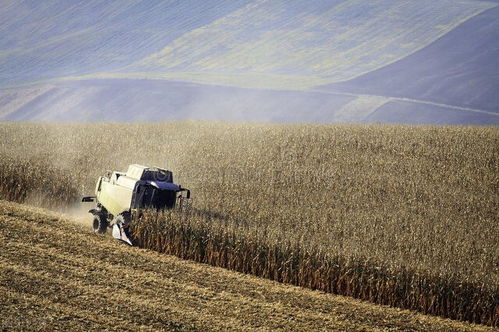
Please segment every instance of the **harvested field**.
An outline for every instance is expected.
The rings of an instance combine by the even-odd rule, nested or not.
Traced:
[[[193,214],[188,218],[152,218],[144,225],[135,224],[143,246],[183,257],[259,275],[272,279],[443,316],[494,325],[498,324],[499,275],[497,261],[499,254],[499,225],[497,221],[499,201],[499,129],[483,127],[444,127],[301,125],[236,125],[209,123],[164,123],[160,124],[100,124],[76,125],[4,124],[0,126],[0,173],[2,198],[44,206],[68,208],[80,195],[92,193],[96,178],[107,169],[123,170],[131,163],[163,166],[173,170],[178,182],[193,191]],[[192,245],[205,242],[207,238],[223,239],[220,249]]]
[[[89,228],[70,221],[58,214],[0,200],[0,291],[2,298],[0,305],[0,325],[1,329],[84,330],[94,329],[145,330],[276,330],[419,330],[428,331],[469,330],[486,331],[492,328],[423,315],[409,311],[374,305],[353,299],[300,288],[179,259],[171,256],[121,245],[109,237],[95,237]]]

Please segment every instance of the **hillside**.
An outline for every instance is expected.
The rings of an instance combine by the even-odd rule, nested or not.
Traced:
[[[459,26],[427,47],[399,61],[351,80],[323,87],[330,91],[380,95],[405,98],[419,99],[441,103],[481,109],[499,113],[499,97],[497,93],[499,72],[499,47],[496,42],[499,37],[499,8],[496,7],[474,17]]]
[[[129,0],[113,3],[94,0],[36,2],[29,2],[18,0],[9,0],[0,7],[0,33],[3,37],[0,41],[0,86],[71,75],[78,75],[113,70],[129,64],[159,50],[188,31],[202,27],[248,3],[248,1],[230,0],[217,0],[215,4],[197,0],[191,1],[169,1],[149,0],[133,1]]]
[[[72,4],[56,1],[49,5],[41,3],[30,6],[14,0],[0,14],[5,19],[0,32],[7,37],[0,46],[0,61],[6,65],[1,77],[2,84],[54,77],[83,75],[100,71],[150,75],[173,74],[183,75],[187,80],[250,87],[312,87],[307,81],[328,82],[343,81],[384,66],[408,55],[426,46],[468,19],[495,5],[487,2],[442,0],[402,1],[379,0],[376,4],[368,4],[360,0],[312,1],[297,0],[290,2],[261,0],[248,2],[242,1],[230,2],[221,0],[212,5],[197,1],[165,3],[160,1],[134,3],[129,0],[120,5],[81,1]],[[163,48],[154,52],[160,42]]]
[[[129,164],[159,165],[173,171],[175,182],[193,191],[192,213],[177,215],[161,215],[143,220],[134,231],[141,246],[192,260],[310,288],[451,318],[498,325],[496,306],[499,290],[499,274],[496,266],[499,234],[497,219],[499,137],[497,128],[481,127],[423,127],[364,125],[281,125],[173,122],[156,124],[77,124],[69,125],[4,123],[0,128],[0,196],[9,200],[60,209],[72,209],[82,196],[94,193],[96,179],[108,170],[125,170]]]
[[[0,32],[5,37],[0,42],[0,120],[67,121],[142,121],[178,119],[283,122],[390,122],[414,124],[463,124],[498,125],[497,99],[499,50],[494,44],[499,35],[497,2],[468,0],[402,1],[381,0],[368,3],[358,0],[312,1],[218,0],[210,4],[200,1],[123,1],[120,5],[91,1],[34,3],[12,0],[0,9]],[[148,117],[137,116],[137,109],[146,110]]]
[[[269,281],[175,258],[119,244],[109,237],[100,237],[93,234],[87,222],[81,224],[54,213],[0,200],[0,288],[2,295],[0,306],[0,326],[4,329],[32,329],[48,330],[61,329],[82,330],[95,329],[126,330],[231,330],[315,330],[319,329],[338,330],[452,330],[487,331],[485,327],[425,316],[411,312],[373,305],[338,296],[334,296]]]
[[[249,89],[173,81],[134,79],[91,79],[79,81],[67,81],[23,89],[0,90],[0,120],[8,121],[79,122],[100,122],[104,121],[123,122],[142,122],[182,120],[199,120],[245,122],[297,123],[314,123],[337,122],[436,124],[471,125],[499,125],[499,113],[417,102],[410,100],[318,90],[291,91],[279,90]]]
[[[315,122],[334,121],[335,112],[331,110],[341,109],[356,97],[335,94],[307,91],[278,91],[237,88],[158,80],[115,79],[113,80],[94,80],[65,82],[33,88],[0,91],[0,119],[11,121],[68,121],[91,122],[100,121],[139,122],[182,120],[219,120],[241,122]]]

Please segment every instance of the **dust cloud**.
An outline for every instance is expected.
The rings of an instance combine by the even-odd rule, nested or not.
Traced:
[[[71,221],[78,224],[84,226],[85,228],[92,229],[92,215],[88,211],[94,207],[94,203],[90,204],[91,203],[76,203],[69,207],[60,213],[65,216]]]

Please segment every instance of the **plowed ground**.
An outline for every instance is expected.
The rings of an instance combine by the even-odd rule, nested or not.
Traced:
[[[96,236],[88,225],[79,224],[56,213],[0,200],[0,330],[18,329],[39,330],[87,330],[91,329],[150,330],[346,330],[489,330],[485,327],[433,317],[408,311],[370,304],[352,299],[300,288],[187,261],[150,251],[126,246],[117,242],[108,236]]]

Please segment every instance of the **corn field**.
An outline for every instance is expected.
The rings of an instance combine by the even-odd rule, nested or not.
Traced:
[[[428,314],[492,325],[497,325],[497,298],[498,290],[478,284],[470,283],[454,278],[443,277],[429,273],[422,274],[410,268],[403,267],[397,270],[380,264],[365,257],[347,258],[323,251],[320,247],[313,250],[304,250],[302,245],[291,240],[283,240],[269,235],[268,231],[249,226],[241,227],[231,223],[227,226],[213,225],[212,217],[199,213],[158,213],[150,212],[134,223],[132,232],[139,246],[191,260],[258,276],[281,282],[323,291],[357,298],[375,303],[415,310]]]
[[[189,213],[168,212],[148,215],[132,224],[135,237],[141,246],[193,260],[257,275],[279,281],[436,315],[497,326],[499,317],[499,226],[498,220],[499,192],[499,129],[483,127],[440,127],[320,125],[281,125],[198,123],[149,124],[0,124],[0,194],[7,199],[58,208],[75,205],[79,195],[92,194],[97,177],[107,170],[125,170],[130,163],[162,166],[174,171],[175,181],[192,190],[193,206]]]

